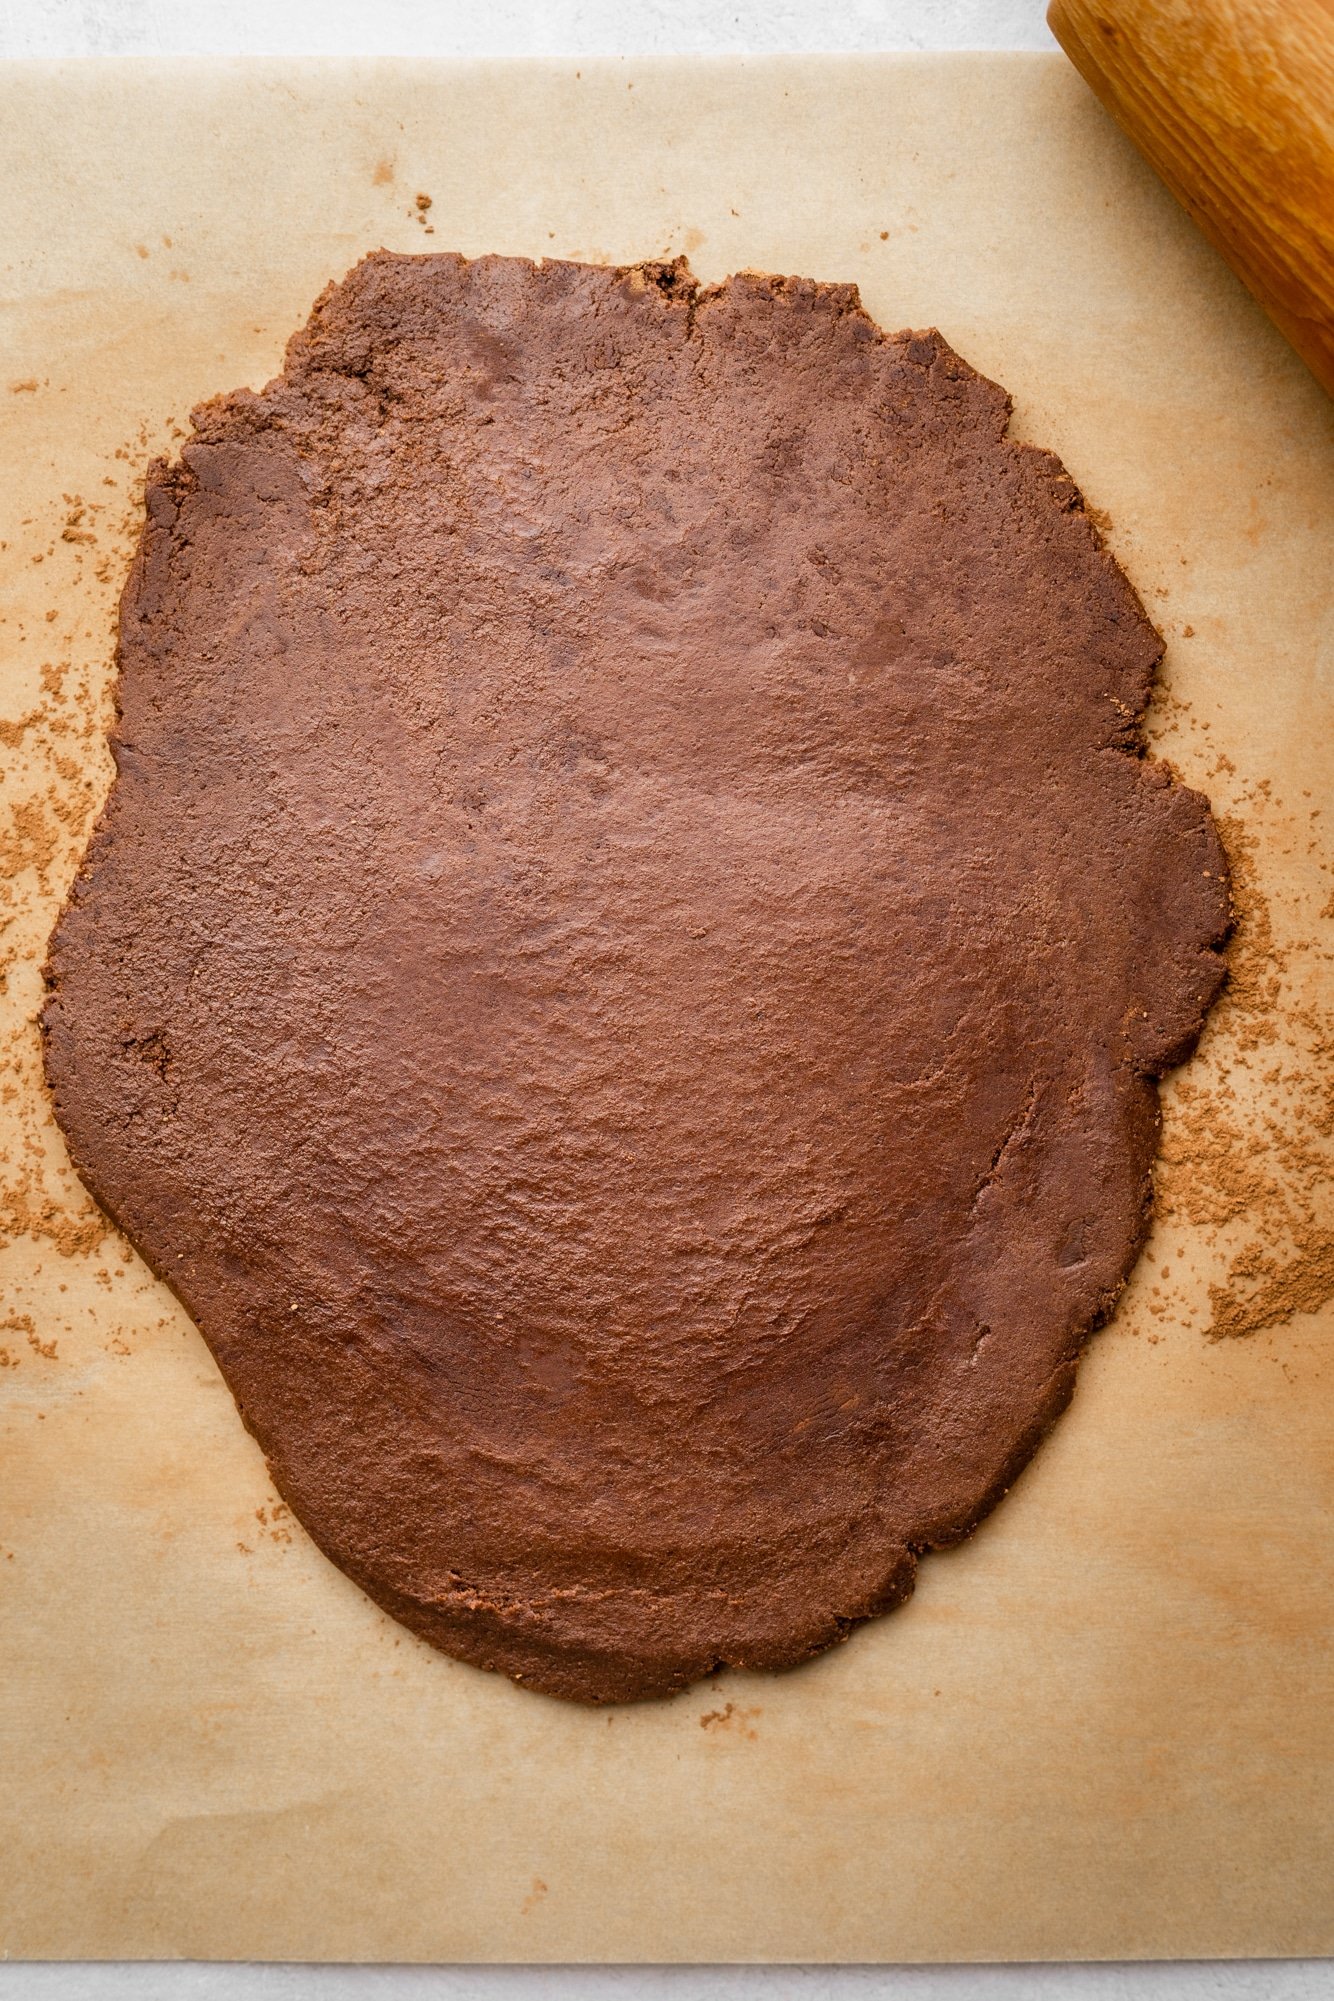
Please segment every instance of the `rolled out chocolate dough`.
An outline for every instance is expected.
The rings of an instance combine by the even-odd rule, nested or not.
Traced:
[[[816,1653],[910,1592],[918,1553],[963,1537],[1002,1495],[1070,1396],[1079,1347],[1117,1297],[1146,1229],[1160,1072],[1189,1052],[1221,977],[1227,873],[1205,802],[1144,756],[1139,726],[1161,645],[1054,457],[1006,439],[1008,399],[933,334],[882,334],[847,287],[749,274],[701,291],[683,265],[624,268],[375,254],[320,299],[275,382],[204,406],[177,463],[153,468],[142,541],[121,607],[117,781],[52,944],[45,1028],[56,1110],[88,1186],[195,1316],[288,1503],[329,1557],[400,1621],[446,1651],[557,1695],[602,1702],[668,1692],[724,1663],[774,1669]]]

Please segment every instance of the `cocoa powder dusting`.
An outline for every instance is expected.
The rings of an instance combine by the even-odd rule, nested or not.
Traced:
[[[0,1248],[22,1238],[44,1242],[70,1258],[94,1252],[115,1233],[67,1164],[42,1085],[37,1019],[47,938],[113,774],[105,737],[112,718],[112,667],[117,599],[141,523],[143,476],[150,438],[146,425],[133,443],[117,451],[97,485],[97,498],[62,492],[44,517],[25,520],[8,558],[26,570],[41,557],[41,592],[14,593],[23,610],[0,617],[0,644],[26,701],[0,720],[0,1061],[0,1100],[9,1115],[8,1138],[0,1164]]]
[[[1229,953],[1230,978],[1193,1063],[1168,1085],[1162,1146],[1155,1177],[1159,1214],[1190,1226],[1207,1269],[1208,1334],[1215,1339],[1245,1336],[1319,1310],[1334,1294],[1334,1065],[1328,1009],[1322,1002],[1332,956],[1329,937],[1320,935],[1334,913],[1332,898],[1307,919],[1294,897],[1285,897],[1283,938],[1262,882],[1266,856],[1297,852],[1296,829],[1318,817],[1318,809],[1290,815],[1265,780],[1239,790],[1240,814],[1217,814],[1232,864],[1236,925]],[[1164,1271],[1150,1292],[1149,1311],[1155,1318],[1196,1319],[1201,1289],[1195,1273]],[[1221,759],[1216,781],[1234,769]]]

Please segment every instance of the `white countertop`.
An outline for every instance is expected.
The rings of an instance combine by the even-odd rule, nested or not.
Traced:
[[[1334,1961],[1233,1962],[958,1967],[576,1967],[250,1966],[215,1964],[0,1965],[0,2001],[1326,2001],[1334,1992]]]
[[[0,0],[0,58],[210,55],[325,56],[361,55],[515,56],[1054,48],[1041,0]],[[1334,1961],[1021,1967],[500,1968],[181,1965],[0,1964],[0,2001],[463,2001],[754,2001],[978,2001],[1315,2001],[1334,1996]]]
[[[520,56],[953,49],[1050,49],[1056,46],[1045,23],[1045,0],[0,0],[0,56],[345,55]]]

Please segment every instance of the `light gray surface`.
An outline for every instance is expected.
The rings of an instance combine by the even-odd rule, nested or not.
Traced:
[[[975,1967],[578,1968],[256,1967],[210,1965],[0,1966],[0,2001],[540,2001],[737,2001],[1326,2001],[1334,1991],[1334,1962],[1264,1961],[1127,1965]]]
[[[441,56],[769,52],[774,51],[1055,47],[1044,20],[1045,0],[0,0],[0,56],[251,54],[283,55],[410,54]]]
[[[0,0],[0,58],[141,55],[570,55],[1055,47],[1044,20],[1044,0],[703,0]],[[1045,2001],[1332,2001],[1334,1962],[1218,1962],[1209,1964],[916,1968],[462,1968],[181,1965],[0,1965],[0,2001],[475,2001],[799,2001]]]

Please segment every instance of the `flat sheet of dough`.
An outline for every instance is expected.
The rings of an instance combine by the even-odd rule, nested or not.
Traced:
[[[6,1191],[0,1259],[0,1951],[10,1956],[187,1956],[340,1959],[834,1960],[1310,1954],[1334,1951],[1328,1864],[1334,1782],[1334,1396],[1328,1313],[1213,1342],[1209,1324],[1321,1299],[1319,1060],[1332,986],[1316,937],[1331,891],[1318,809],[1331,792],[1331,407],[1058,57],[945,57],[637,65],[14,66],[0,78],[0,164],[9,215],[0,286],[0,719],[4,767],[12,1082],[0,1103]],[[200,396],[267,377],[320,285],[373,245],[622,259],[687,251],[705,281],[746,265],[855,281],[883,326],[931,324],[1016,393],[1016,429],[1062,455],[1170,643],[1157,746],[1239,826],[1248,915],[1240,985],[1167,1113],[1171,1203],[1116,1324],[1093,1343],[1073,1408],[1004,1507],[964,1549],[932,1560],[911,1606],[811,1668],[777,1681],[735,1676],[672,1703],[605,1716],[547,1702],[429,1652],[381,1615],[285,1521],[215,1369],[179,1307],[96,1222],[68,1173],[38,1088],[33,1023],[44,941],[108,770],[99,738],[133,476]]]

